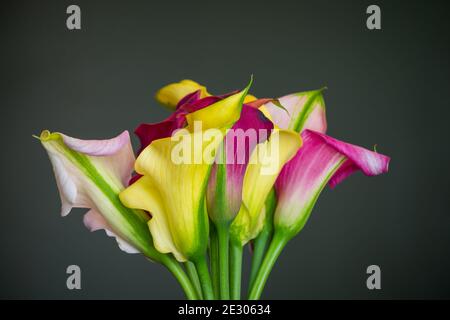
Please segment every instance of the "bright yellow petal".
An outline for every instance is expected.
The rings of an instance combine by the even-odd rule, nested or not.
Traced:
[[[157,190],[149,177],[143,176],[138,180],[122,192],[121,192],[119,196],[122,203],[129,208],[142,209],[152,213],[152,218],[148,223],[149,228],[151,233],[155,235],[153,238],[154,245],[157,250],[162,253],[173,253],[176,258],[181,261],[185,261],[186,259],[176,248],[173,242],[170,232],[168,222],[164,214],[164,205],[158,190]],[[151,231],[156,227],[160,231],[156,232]]]
[[[204,196],[210,168],[216,154],[202,156],[210,150],[215,151],[222,140],[224,132],[217,130],[190,133],[185,130],[176,136],[157,140],[144,149],[136,161],[135,168],[138,173],[145,176],[128,188],[121,194],[121,198],[127,206],[133,206],[150,211],[152,215],[149,226],[154,239],[155,247],[166,252],[172,252],[179,261],[192,260],[205,252],[208,241],[208,218],[205,208]]]
[[[285,163],[293,157],[301,146],[301,139],[298,133],[292,131],[275,129],[271,135],[269,140],[256,146],[250,158],[244,178],[243,187],[243,203],[245,210],[241,209],[231,226],[232,239],[239,242],[243,245],[257,236],[263,226],[265,210],[263,210],[266,198],[274,184],[278,175]]]
[[[250,94],[247,94],[244,100],[244,103],[248,103],[256,100],[258,99],[254,96]]]
[[[177,83],[172,83],[163,87],[157,92],[155,97],[158,102],[167,107],[171,109],[175,109],[179,101],[188,94],[189,94],[198,90],[201,90],[201,98],[211,95],[207,91],[206,87],[201,85],[194,81],[190,80],[183,80]]]
[[[251,80],[249,84],[244,90],[237,93],[215,103],[207,107],[187,115],[186,118],[188,125],[187,130],[193,131],[196,123],[201,123],[202,130],[206,130],[212,128],[220,128],[229,127],[239,119],[243,103],[252,82]]]
[[[269,111],[265,105],[263,105],[259,107],[259,109],[269,120],[273,122],[273,119]],[[274,125],[275,127],[275,124]]]

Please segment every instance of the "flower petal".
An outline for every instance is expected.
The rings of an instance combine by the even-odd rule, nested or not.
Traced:
[[[94,209],[90,209],[83,217],[83,222],[87,229],[92,232],[99,230],[105,230],[107,236],[115,238],[117,242],[120,249],[125,252],[132,254],[139,253],[139,251],[117,235],[111,231],[111,227],[109,226],[107,222],[99,212]]]
[[[92,232],[103,229],[107,229],[111,227],[109,227],[107,222],[104,218],[99,212],[94,209],[91,209],[85,214],[83,218],[83,222],[87,229]]]
[[[184,118],[180,121],[174,118],[170,118],[158,123],[147,124],[145,123],[139,125],[135,130],[135,133],[138,137],[140,141],[140,148],[138,154],[155,140],[171,136],[174,131],[184,126]]]
[[[320,193],[327,183],[334,186],[355,170],[361,170],[365,175],[372,176],[387,172],[388,168],[389,157],[335,139],[320,133],[309,130],[305,130],[301,135],[304,143],[302,148],[298,151],[294,158],[287,163],[281,172],[276,183],[276,190],[278,198],[278,203],[274,220],[275,226],[292,236],[299,232],[304,226]]]
[[[273,122],[280,128],[293,130],[300,133],[302,130],[309,129],[319,132],[325,133],[327,128],[325,112],[325,106],[322,94],[323,89],[298,93],[285,96],[278,99],[280,103],[286,110],[284,110],[271,101],[263,106],[270,114]]]
[[[167,85],[162,88],[157,92],[155,97],[158,102],[167,107],[171,109],[175,109],[178,104],[185,96],[194,92],[200,89],[200,96],[205,97],[209,95],[205,87],[191,80],[183,80],[179,82]]]
[[[164,204],[160,194],[149,176],[143,176],[129,187],[120,193],[120,198],[123,204],[131,208],[143,209],[152,213],[152,217],[148,223],[148,225],[152,234],[155,247],[160,253],[173,253],[176,258],[180,261],[185,261],[186,259],[180,251],[176,247],[172,238],[168,220],[165,214]]]
[[[128,132],[123,133],[117,137],[109,140],[80,140],[58,133],[51,133],[45,130],[40,137],[41,143],[47,151],[53,167],[62,203],[62,215],[67,215],[73,207],[92,208],[84,217],[85,225],[91,230],[97,230],[102,228],[115,235],[121,247],[127,249],[131,246],[137,248],[149,257],[158,260],[158,253],[153,248],[150,234],[147,227],[148,216],[141,212],[137,212],[124,207],[118,199],[118,194],[124,187],[124,182],[129,179],[133,165],[134,159]],[[130,245],[125,247],[121,242],[125,241]]]
[[[252,83],[252,79],[247,87],[243,90],[214,103],[205,108],[193,112],[186,115],[186,119],[188,124],[188,130],[192,131],[194,128],[195,122],[201,122],[202,126],[202,130],[231,127],[239,118],[245,97]]]

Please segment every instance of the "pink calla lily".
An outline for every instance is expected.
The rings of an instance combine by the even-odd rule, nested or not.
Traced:
[[[117,195],[123,189],[130,177],[134,163],[134,157],[128,132],[126,131],[114,138],[106,140],[83,140],[70,137],[61,133],[54,133],[44,130],[39,138],[42,144],[47,151],[52,164],[61,200],[61,215],[66,216],[74,208],[89,208],[90,210],[84,215],[83,222],[90,231],[104,229],[108,235],[116,238],[120,248],[129,253],[142,252],[152,258],[156,257],[148,230],[145,229],[148,218],[143,212],[129,210],[120,203]]]
[[[340,141],[326,135],[306,129],[301,135],[304,142],[303,147],[297,152],[296,156],[285,165],[276,182],[276,190],[278,202],[274,218],[275,229],[281,229],[293,236],[303,228],[320,193],[327,183],[333,188],[353,172],[360,170],[367,176],[372,176],[387,173],[390,158],[382,154]]]
[[[310,130],[304,130],[301,135],[304,143],[295,156],[285,165],[278,178],[275,187],[278,200],[274,215],[274,235],[263,262],[249,293],[249,299],[259,299],[269,274],[277,258],[288,241],[302,230],[310,215],[315,203],[324,187],[328,184],[333,187],[342,181],[352,173],[359,170],[368,176],[373,176],[388,172],[390,157],[366,149],[340,141],[321,133]]]

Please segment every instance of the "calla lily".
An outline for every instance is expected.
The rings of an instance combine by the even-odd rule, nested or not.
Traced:
[[[60,133],[51,133],[46,130],[41,133],[39,138],[42,144],[47,151],[53,166],[62,204],[61,215],[66,216],[73,207],[90,208],[83,220],[87,228],[92,231],[103,229],[110,235],[116,237],[120,248],[129,253],[142,252],[152,259],[158,259],[159,254],[154,250],[150,236],[145,227],[149,218],[144,212],[131,210],[123,206],[119,201],[118,194],[124,187],[131,174],[134,163],[134,157],[128,132],[124,132],[115,138],[108,140],[84,140],[76,139]]]
[[[293,237],[303,228],[309,216],[320,193],[326,185],[335,186],[355,171],[360,170],[368,177],[388,172],[389,157],[366,149],[337,140],[321,133],[306,129],[301,135],[304,143],[293,159],[286,164],[280,174],[276,183],[276,192],[278,200],[274,216],[274,234],[273,239],[249,296],[250,300],[259,298],[268,275],[283,247]]]
[[[306,129],[310,129],[320,132],[325,133],[327,128],[325,105],[322,93],[324,89],[309,91],[290,94],[277,99],[258,99],[249,103],[251,105],[257,108],[262,112],[273,122],[276,127],[280,128],[293,130],[297,132],[301,132]],[[250,283],[253,283],[260,266],[268,243],[272,235],[273,225],[273,210],[266,213],[266,218],[263,224],[263,230],[253,242],[254,249],[252,257],[252,266],[250,274]],[[277,199],[275,195],[267,199],[266,207],[275,209]]]
[[[298,132],[300,132],[305,129],[309,129],[319,132],[325,133],[327,128],[325,105],[322,93],[324,89],[303,92],[287,95],[278,99],[279,104],[284,108],[280,108],[275,102],[269,102],[261,106],[261,110],[267,115],[267,113],[274,124],[280,128],[292,130]]]
[[[228,133],[223,143],[224,147],[224,159],[213,165],[207,191],[207,204],[209,216],[214,223],[230,223],[237,214],[240,209],[242,200],[242,189],[244,176],[249,160],[251,153],[258,143],[264,142],[270,135],[273,125],[259,110],[248,106],[244,105],[239,119]]]
[[[388,172],[389,157],[363,148],[340,141],[326,135],[306,129],[302,134],[304,145],[292,160],[286,164],[279,176],[276,185],[276,190],[278,198],[278,202],[274,218],[275,229],[291,238],[303,228],[321,191],[327,183],[332,187],[337,185],[354,171],[360,170],[368,177]]]
[[[167,107],[171,109],[175,109],[181,99],[190,94],[194,92],[199,90],[201,99],[202,98],[210,95],[205,87],[194,81],[190,80],[183,80],[177,83],[172,83],[163,87],[157,92],[155,97],[158,102]]]
[[[213,164],[208,184],[207,193],[207,206],[208,214],[215,226],[212,232],[217,232],[217,238],[212,234],[211,241],[211,247],[217,246],[219,250],[219,269],[213,272],[220,273],[220,297],[223,299],[229,299],[229,279],[228,275],[229,263],[228,259],[229,247],[229,226],[239,211],[242,204],[242,189],[244,176],[249,160],[251,154],[256,145],[266,140],[270,135],[273,125],[259,110],[244,104],[239,120],[234,125],[225,138],[219,150],[217,157],[218,162]]]
[[[231,299],[240,299],[240,290],[243,246],[258,235],[263,228],[266,214],[265,206],[265,202],[273,186],[280,171],[285,163],[294,156],[301,145],[301,140],[295,132],[285,130],[273,129],[270,139],[256,146],[250,158],[245,174],[243,182],[242,203],[240,210],[230,227],[230,236],[231,244],[230,248],[231,260],[230,269]]]

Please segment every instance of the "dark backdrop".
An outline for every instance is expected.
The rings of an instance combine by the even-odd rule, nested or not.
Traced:
[[[185,78],[191,78],[207,85],[213,93],[223,93],[244,87],[252,73],[256,77],[252,91],[257,96],[275,96],[327,86],[326,99],[330,135],[368,147],[378,144],[378,151],[392,156],[389,174],[373,178],[356,174],[335,189],[323,192],[305,229],[288,246],[281,256],[267,285],[264,298],[277,299],[332,298],[450,298],[450,213],[448,209],[449,153],[448,146],[449,92],[449,11],[445,1],[375,1],[382,8],[382,31],[369,31],[366,27],[366,8],[373,1],[207,1],[77,1],[10,1],[1,5],[1,128],[0,298],[157,298],[184,298],[179,286],[162,267],[148,262],[140,256],[124,254],[103,232],[89,233],[82,224],[82,210],[76,210],[66,218],[59,217],[59,198],[47,155],[32,135],[46,128],[82,138],[110,138],[125,129],[132,131],[140,122],[159,121],[170,114],[153,101],[154,92],[162,85]],[[82,31],[69,31],[66,27],[66,7],[73,2],[81,6]],[[378,264],[382,272],[382,291],[369,291],[366,287],[366,266]],[[66,290],[66,266],[78,264],[82,271],[82,290]]]

